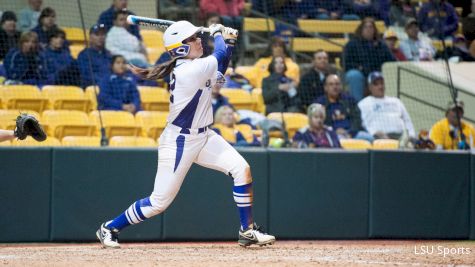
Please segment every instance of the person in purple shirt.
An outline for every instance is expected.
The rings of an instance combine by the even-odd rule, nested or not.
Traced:
[[[103,78],[99,85],[100,91],[98,98],[99,109],[104,110],[122,110],[135,113],[141,109],[141,105],[140,96],[137,88],[135,79],[128,73],[125,58],[119,55],[112,56],[111,70],[111,74]]]
[[[108,31],[113,25],[114,16],[115,12],[120,10],[127,9],[128,4],[128,0],[113,0],[111,7],[101,13],[97,22],[97,24],[104,24],[107,30]],[[134,35],[140,40],[142,40],[142,36],[140,35],[140,31],[138,26],[136,25],[130,25],[127,29],[130,33]],[[135,15],[134,13],[129,10],[126,11],[131,15]]]
[[[451,36],[457,31],[458,25],[458,18],[454,8],[452,5],[444,0],[431,0],[424,4],[419,11],[418,20],[421,30],[426,33],[433,38],[443,39]]]
[[[294,135],[292,143],[292,147],[303,148],[340,148],[341,146],[338,138],[336,133],[331,128],[324,125],[326,114],[325,107],[320,104],[314,103],[309,106],[307,112],[309,120],[309,126],[305,127],[301,129]]]
[[[54,29],[49,32],[48,40],[49,44],[44,51],[45,56],[48,75],[48,79],[47,83],[54,85],[69,85],[80,86],[80,75],[78,66],[76,62],[71,55],[70,51],[64,48],[65,36],[65,32],[58,28],[59,29]]]

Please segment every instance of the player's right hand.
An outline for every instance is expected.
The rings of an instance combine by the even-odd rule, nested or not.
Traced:
[[[215,34],[219,32],[219,33],[223,33],[224,32],[224,28],[226,28],[221,24],[213,24],[208,27],[210,31],[210,35],[214,37]]]

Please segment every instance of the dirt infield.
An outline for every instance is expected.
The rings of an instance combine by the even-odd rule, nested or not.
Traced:
[[[381,266],[475,266],[475,242],[471,241],[391,241],[373,240],[371,241],[278,241],[274,246],[246,248],[240,248],[236,242],[152,243],[133,243],[123,244],[121,249],[102,249],[98,243],[78,244],[0,244],[0,265],[7,266],[149,266],[275,266]]]

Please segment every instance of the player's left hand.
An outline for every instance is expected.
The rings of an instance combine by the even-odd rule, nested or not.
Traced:
[[[42,142],[42,141],[46,140],[46,135],[43,129],[36,118],[32,116],[25,113],[22,113],[17,117],[16,122],[16,127],[14,131],[14,135],[20,140],[25,140],[28,135],[33,137],[36,141]]]

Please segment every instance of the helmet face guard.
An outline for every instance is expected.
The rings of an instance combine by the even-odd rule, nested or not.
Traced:
[[[186,44],[178,44],[178,46],[174,48],[166,48],[168,52],[171,56],[173,58],[182,58],[186,57],[189,53],[191,48],[190,45]]]

